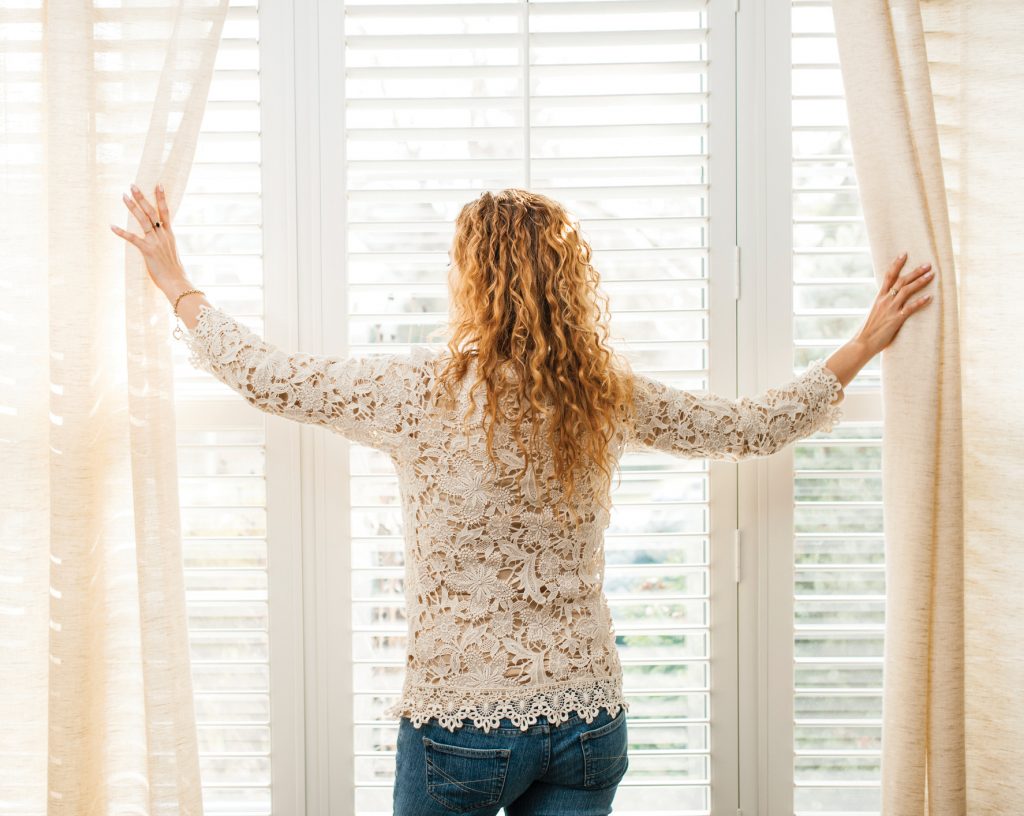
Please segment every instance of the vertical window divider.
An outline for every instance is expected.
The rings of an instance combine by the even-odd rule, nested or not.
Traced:
[[[273,813],[307,813],[305,770],[307,762],[304,715],[303,580],[303,545],[297,525],[303,500],[301,479],[295,478],[301,467],[300,429],[295,423],[267,417],[265,426],[269,672],[269,726],[271,734],[271,805]],[[301,338],[298,315],[296,185],[296,129],[295,22],[290,4],[264,3],[258,5],[260,28],[260,199],[265,333],[268,340],[293,349]]]
[[[321,803],[316,813],[356,813],[354,741],[357,717],[353,704],[352,638],[351,465],[350,450],[353,443],[333,433],[322,433],[312,454],[315,458],[315,490],[309,493],[314,506],[317,561],[309,589],[316,595],[316,618],[310,624],[315,633],[318,718],[323,733],[317,743],[319,751],[315,780]],[[327,354],[350,355],[347,250],[347,157],[345,149],[345,4],[330,0],[312,2],[311,26],[302,42],[313,43],[310,68],[314,72],[307,83],[311,96],[303,119],[317,136],[308,142],[315,159],[310,166],[308,199],[315,236],[308,263],[299,273],[309,278],[310,310],[317,325],[317,343]]]
[[[762,594],[758,604],[761,642],[759,648],[764,694],[759,718],[764,725],[761,747],[766,775],[763,792],[769,813],[793,813],[794,754],[793,749],[793,684],[794,662],[793,633],[794,584],[793,567],[794,519],[794,448],[793,444],[764,462],[765,482],[761,490],[765,509],[763,516],[765,562],[762,568]],[[764,94],[764,179],[766,203],[763,220],[765,239],[764,303],[765,342],[761,344],[766,353],[761,368],[765,385],[781,384],[794,377],[793,202],[791,69],[790,46],[791,13],[789,4],[776,0],[768,0],[765,7],[763,42],[765,47]]]
[[[737,311],[733,273],[737,240],[736,154],[738,145],[737,118],[736,28],[737,18],[731,3],[709,2],[704,11],[708,16],[708,62],[715,67],[708,71],[709,121],[708,163],[710,232],[706,239],[709,250],[709,392],[727,395],[736,393]],[[738,585],[735,580],[735,549],[738,472],[737,464],[719,460],[708,460],[710,492],[709,511],[710,548],[709,557],[711,636],[711,814],[739,812],[739,745],[740,725],[737,704],[739,674],[737,601]]]
[[[748,229],[753,245],[747,257],[760,259],[759,264],[748,264],[748,289],[757,293],[746,318],[751,328],[744,348],[751,348],[750,362],[744,366],[746,392],[753,393],[790,381],[794,369],[791,89],[789,38],[791,22],[789,2],[769,0],[753,9],[749,33],[753,57],[743,75],[749,78],[749,102],[752,149],[748,171],[752,221]],[[743,610],[751,681],[744,720],[751,723],[752,734],[745,747],[757,770],[746,782],[759,813],[793,813],[793,548],[794,452],[791,446],[752,465],[757,475],[742,504],[742,513],[756,531],[757,546],[751,548],[748,572],[758,578],[748,586]]]
[[[521,86],[523,109],[523,189],[530,189],[532,184],[531,149],[531,107],[532,101],[530,89],[530,45],[529,0],[520,0],[520,21],[522,38],[520,59],[522,63]]]
[[[737,243],[743,254],[743,288],[737,304],[737,376],[740,395],[752,395],[789,380],[792,373],[792,320],[789,113],[789,72],[788,49],[789,9],[776,0],[745,5],[737,15],[738,199]],[[741,463],[736,525],[744,532],[743,579],[738,592],[739,717],[740,727],[740,798],[743,814],[792,813],[791,695],[792,651],[792,587],[792,449],[787,449],[772,456]]]
[[[301,568],[301,667],[303,686],[296,690],[296,709],[301,710],[305,731],[303,773],[305,808],[297,813],[319,814],[353,812],[351,672],[349,668],[351,590],[346,561],[351,555],[343,543],[350,540],[349,517],[348,443],[340,437],[305,426],[296,429],[301,442],[298,466],[287,475],[301,489],[301,503],[281,537]],[[291,314],[297,325],[297,348],[314,353],[346,354],[347,310],[344,271],[344,196],[337,193],[341,170],[332,163],[345,161],[341,151],[343,107],[336,96],[344,93],[342,4],[322,2],[287,4],[292,14],[293,109],[289,113],[294,123],[294,259],[296,265],[292,277],[297,294]],[[284,273],[273,269],[268,278]]]

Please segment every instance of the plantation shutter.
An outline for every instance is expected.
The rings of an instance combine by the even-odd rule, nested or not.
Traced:
[[[828,436],[819,434],[794,446],[794,723],[793,811],[798,814],[879,812],[883,637],[885,613],[885,587],[881,468],[880,357],[874,358],[847,388],[847,419]],[[792,0],[792,105],[794,370],[801,370],[809,360],[828,354],[854,335],[877,292],[857,189],[830,3]]]
[[[271,813],[270,667],[265,416],[213,378],[189,365],[184,344],[174,343],[180,493],[187,606],[205,813],[260,816]],[[193,165],[181,205],[173,218],[179,253],[191,281],[206,292],[210,300],[262,335],[264,331],[262,232],[259,30],[256,0],[231,0]]]
[[[580,0],[573,2],[465,2],[398,4],[347,1],[344,8],[344,170],[335,187],[345,195],[347,333],[350,353],[402,351],[425,341],[447,318],[447,252],[457,211],[481,192],[516,185],[547,194],[565,204],[580,221],[611,303],[613,340],[638,370],[680,387],[706,389],[717,384],[710,358],[732,354],[732,274],[725,265],[716,279],[729,281],[718,312],[710,281],[712,234],[710,143],[718,138],[724,165],[732,163],[732,76],[720,102],[709,102],[709,10],[694,0]],[[710,554],[712,534],[732,538],[732,527],[712,530],[712,463],[644,452],[627,457],[606,540],[606,582],[630,701],[631,763],[616,799],[617,813],[711,813],[712,627]],[[353,445],[350,452],[352,625],[351,650],[355,812],[359,814],[390,814],[397,724],[380,714],[399,692],[405,660],[402,523],[396,476],[385,455]],[[733,195],[723,190],[716,202],[723,223],[732,224]],[[724,27],[718,59],[731,64],[732,32]],[[717,736],[716,750],[730,751],[732,727]],[[715,646],[725,655],[735,648],[730,635],[722,634]],[[720,503],[727,508],[732,482],[722,482]],[[731,238],[721,257],[732,259]]]

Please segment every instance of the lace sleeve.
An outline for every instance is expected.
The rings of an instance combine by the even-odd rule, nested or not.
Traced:
[[[842,418],[841,402],[846,397],[842,385],[834,373],[820,360],[816,360],[801,375],[783,386],[769,389],[756,397],[733,400],[705,392],[684,391],[643,375],[634,375],[635,422],[626,441],[626,450],[652,448],[687,457],[720,459],[736,461],[753,456],[765,456],[776,452],[791,442],[821,430],[829,432]],[[840,403],[832,404],[837,395]]]
[[[195,327],[183,335],[190,353],[189,362],[196,368],[210,373],[260,410],[301,422],[324,426],[355,442],[384,450],[395,448],[416,413],[418,403],[415,382],[420,369],[416,366],[430,353],[421,347],[408,354],[374,354],[357,357],[315,356],[304,352],[286,353],[261,338],[221,309],[201,304]]]

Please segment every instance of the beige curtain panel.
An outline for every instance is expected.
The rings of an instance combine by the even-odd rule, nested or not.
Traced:
[[[882,382],[885,442],[882,465],[887,571],[882,747],[882,814],[893,816],[1009,814],[1024,810],[1024,647],[1019,629],[1024,611],[1024,383],[1019,357],[1024,341],[1024,93],[1024,7],[1016,0],[834,0],[833,6],[856,171],[874,264],[880,276],[899,251],[908,250],[907,271],[929,260],[936,271],[935,302],[883,354]]]
[[[188,646],[178,502],[169,309],[165,298],[150,282],[140,253],[110,231],[110,222],[138,231],[120,197],[133,181],[151,197],[156,181],[164,183],[173,213],[188,178],[227,8],[227,0],[120,0],[116,5],[52,0],[4,5],[0,10],[0,100],[4,104],[0,148],[0,290],[0,502],[0,812],[23,814],[202,814],[202,803]]]

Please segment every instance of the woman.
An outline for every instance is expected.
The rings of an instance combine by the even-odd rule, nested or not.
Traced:
[[[545,196],[517,189],[485,194],[464,206],[456,219],[449,266],[451,336],[446,348],[348,358],[283,352],[245,328],[190,285],[176,251],[166,200],[158,185],[153,206],[136,187],[125,202],[144,230],[141,237],[113,228],[142,251],[150,274],[186,326],[192,365],[208,371],[263,411],[322,426],[390,455],[400,479],[405,535],[408,656],[401,697],[385,713],[399,718],[395,814],[542,814],[606,814],[628,765],[626,710],[612,621],[603,589],[603,542],[612,472],[624,451],[651,448],[683,456],[731,460],[768,455],[839,420],[845,386],[929,298],[909,299],[932,279],[927,265],[900,277],[906,254],[893,262],[864,324],[852,340],[784,386],[738,400],[678,389],[636,373],[605,344],[608,334],[589,246],[563,207]]]

